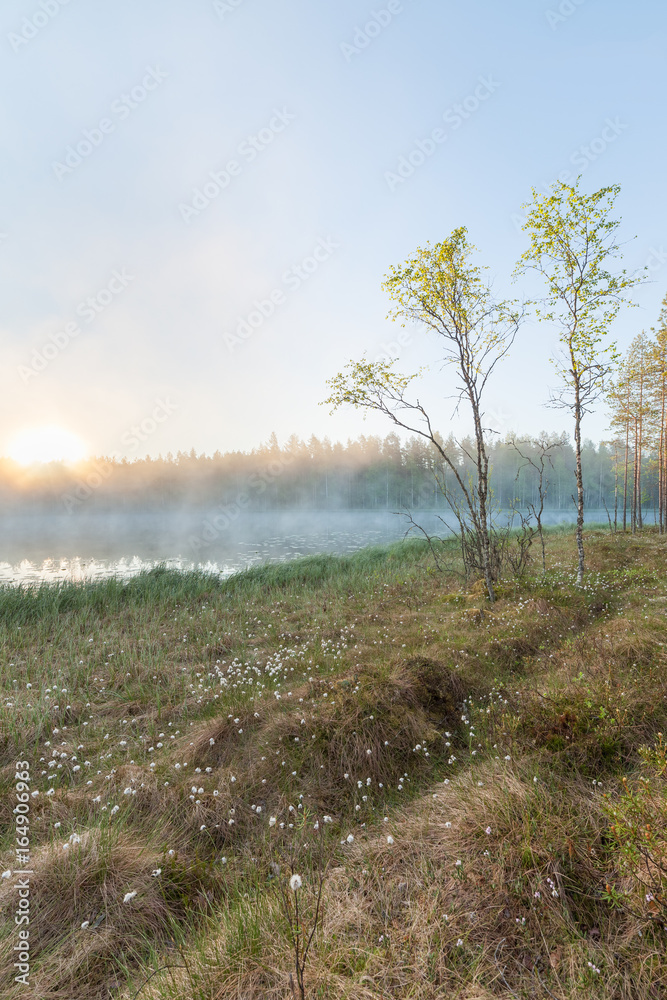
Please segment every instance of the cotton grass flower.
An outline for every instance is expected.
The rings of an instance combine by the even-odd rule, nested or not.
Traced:
[[[290,879],[290,886],[291,890],[295,892],[302,887],[302,880],[300,875],[294,874]]]
[[[137,895],[137,891],[133,891],[126,893],[123,899],[123,902],[126,903],[130,901]]]

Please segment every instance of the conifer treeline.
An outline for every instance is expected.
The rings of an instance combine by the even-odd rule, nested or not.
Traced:
[[[189,506],[207,508],[226,504],[257,511],[307,509],[400,510],[441,509],[446,506],[434,474],[448,482],[434,447],[418,436],[403,441],[393,432],[384,438],[363,435],[343,445],[313,436],[306,442],[294,435],[281,448],[274,433],[267,443],[249,452],[216,452],[211,456],[180,452],[155,459],[119,460],[101,457],[74,468],[57,463],[23,469],[8,459],[0,459],[0,506],[5,513],[90,513],[97,511],[177,510]],[[657,330],[638,334],[616,368],[605,398],[611,414],[612,439],[596,446],[591,440],[584,442],[582,458],[586,509],[603,511],[618,528],[637,530],[648,520],[667,532],[667,296],[663,302]],[[521,455],[509,437],[488,445],[494,506],[504,509],[539,504],[538,487],[539,446],[536,441],[518,440]],[[548,481],[545,509],[555,511],[573,510],[575,454],[568,437],[555,435],[542,441],[559,442],[550,451],[545,473]],[[474,442],[464,439],[458,445],[450,437],[446,450],[474,474],[469,457],[474,454]]]
[[[610,444],[614,474],[614,517],[624,530],[629,526],[634,531],[642,526],[644,518],[643,508],[647,502],[656,509],[661,533],[667,530],[667,296],[663,302],[658,329],[651,331],[651,337],[642,331],[633,341],[627,353],[620,363],[608,395],[608,401],[612,415],[611,426],[614,436]]]
[[[395,433],[383,438],[364,435],[344,445],[311,437],[307,443],[294,436],[281,448],[274,434],[268,443],[247,453],[236,451],[207,456],[181,452],[164,458],[116,461],[100,458],[74,470],[57,463],[22,471],[9,460],[0,460],[0,502],[5,512],[50,511],[84,512],[177,509],[191,504],[201,508],[234,503],[249,510],[294,509],[353,509],[357,510],[440,509],[445,503],[435,483],[434,470],[443,475],[432,447],[417,437],[402,442]],[[521,508],[538,501],[537,472],[526,464],[508,440],[490,445],[494,502],[504,509],[514,502]],[[601,510],[607,505],[613,518],[614,504],[619,495],[624,456],[618,443],[596,445],[589,440],[584,446],[584,470],[587,508]],[[572,510],[574,451],[566,438],[552,453],[553,468],[547,466],[548,490],[545,507],[552,510]],[[648,422],[644,420],[640,484],[644,502],[644,518],[658,506],[657,459],[647,437]],[[536,445],[520,444],[523,455],[538,458]],[[468,461],[463,450],[450,445],[463,467]],[[472,442],[461,441],[461,446],[472,454]],[[629,451],[630,482],[634,451]]]

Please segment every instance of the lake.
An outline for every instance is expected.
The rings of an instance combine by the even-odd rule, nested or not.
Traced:
[[[3,518],[0,548],[0,583],[14,584],[47,581],[78,581],[98,579],[114,575],[125,580],[160,563],[179,569],[199,568],[225,576],[258,563],[287,560],[314,553],[349,553],[368,545],[388,543],[403,538],[407,525],[406,517],[390,511],[320,511],[232,512],[189,509],[177,512],[168,511],[80,515],[58,514],[54,515],[16,514]],[[415,512],[415,519],[431,534],[444,534],[447,529],[432,510]],[[544,524],[574,522],[573,509],[545,512]],[[606,511],[591,510],[587,516],[588,523],[606,522]]]

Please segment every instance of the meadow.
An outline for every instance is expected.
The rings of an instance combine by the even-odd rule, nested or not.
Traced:
[[[667,539],[648,529],[633,536],[588,529],[585,587],[574,586],[576,556],[572,528],[548,531],[546,575],[537,559],[521,579],[502,581],[491,607],[480,585],[462,581],[453,540],[445,573],[437,572],[426,544],[415,539],[346,556],[318,556],[253,569],[226,579],[157,569],[130,580],[0,590],[0,989],[9,1000],[191,1000],[257,1000],[301,995],[296,962],[314,931],[303,969],[304,996],[342,1000],[536,997],[656,1000],[667,995],[667,768],[663,734],[667,732]],[[17,934],[16,802],[28,800],[29,838],[29,985],[14,982]]]

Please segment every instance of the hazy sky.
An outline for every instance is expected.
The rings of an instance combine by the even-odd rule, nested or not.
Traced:
[[[618,181],[628,269],[650,265],[652,282],[635,295],[641,308],[625,312],[615,328],[621,345],[655,322],[667,286],[667,205],[664,195],[666,145],[664,75],[667,8],[657,0],[535,0],[447,2],[433,0],[117,0],[3,0],[0,16],[1,159],[0,250],[2,282],[1,451],[26,427],[55,423],[82,436],[90,453],[136,454],[252,447],[275,431],[282,442],[292,433],[337,438],[390,431],[388,424],[352,411],[331,416],[318,402],[327,395],[325,381],[353,357],[375,357],[402,332],[385,318],[389,304],[380,286],[384,273],[427,241],[443,240],[455,226],[466,225],[501,294],[521,294],[509,277],[526,241],[516,222],[522,202],[565,170],[582,173],[586,191]],[[486,407],[499,431],[569,428],[565,415],[546,409],[554,335],[545,325],[526,324],[489,393]],[[447,386],[435,364],[424,391],[443,432],[449,429]],[[414,330],[398,366],[408,372],[438,358],[426,336]],[[599,440],[606,432],[603,409],[585,424],[584,434]],[[138,443],[130,429],[142,423],[151,431]],[[442,143],[427,142],[435,128]]]

